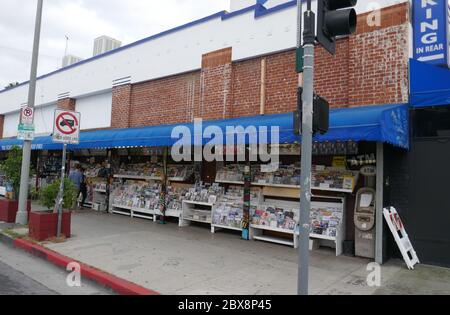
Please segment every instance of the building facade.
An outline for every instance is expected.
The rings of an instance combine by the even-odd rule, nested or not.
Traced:
[[[79,111],[82,116],[81,130],[88,131],[134,128],[189,123],[200,117],[207,121],[289,113],[296,110],[298,78],[296,71],[297,16],[296,1],[269,0],[259,1],[232,1],[231,12],[221,12],[128,45],[38,78],[35,120],[37,134],[48,135],[52,132],[53,111],[57,108]],[[412,1],[383,0],[373,4],[360,1],[358,5],[358,28],[355,34],[338,40],[337,55],[331,56],[321,47],[316,47],[316,68],[315,87],[316,93],[327,99],[333,109],[352,109],[370,105],[405,104],[410,102],[410,60],[413,56],[413,38]],[[448,254],[441,254],[450,244],[449,234],[439,236],[441,246],[432,251],[427,250],[438,237],[424,242],[423,232],[428,235],[432,225],[422,225],[416,214],[423,212],[423,207],[408,211],[411,207],[413,170],[409,161],[415,158],[416,147],[413,142],[410,152],[386,145],[377,148],[384,161],[378,181],[378,207],[395,205],[405,218],[405,222],[418,236],[411,235],[414,242],[425,255],[424,261],[436,264],[450,265]],[[27,82],[0,93],[0,136],[5,139],[16,137],[20,109],[27,99]],[[384,256],[397,255],[393,241],[385,228],[382,236]],[[350,211],[347,224],[351,226],[353,212]],[[355,231],[350,229],[348,239]]]
[[[297,75],[295,71],[296,13],[295,1],[274,2],[272,8],[269,0],[266,8],[259,5],[228,13],[223,12],[175,29],[162,33],[113,51],[43,76],[38,79],[36,105],[36,128],[38,134],[49,134],[51,123],[48,119],[56,107],[72,107],[83,115],[83,130],[117,128],[186,122],[192,121],[194,117],[208,120],[255,115],[263,112],[267,114],[289,112],[296,108]],[[358,32],[353,36],[339,40],[338,56],[331,56],[321,48],[316,48],[316,89],[319,94],[328,99],[334,108],[379,104],[406,103],[408,99],[408,59],[410,55],[410,7],[406,2],[381,8],[381,20],[379,25],[368,26],[371,12],[360,14]],[[15,137],[20,107],[27,102],[27,82],[15,88],[0,92],[0,113],[3,117],[3,138]],[[260,100],[262,85],[265,89],[265,100]]]

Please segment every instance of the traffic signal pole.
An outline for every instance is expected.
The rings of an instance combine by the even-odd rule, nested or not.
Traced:
[[[27,210],[28,198],[31,153],[32,147],[32,141],[26,140],[23,145],[23,151],[21,175],[20,189],[19,194],[19,206],[16,218],[16,223],[20,225],[26,225],[28,222],[28,214]],[[35,25],[34,43],[33,45],[32,62],[29,86],[28,101],[27,105],[34,109],[35,103],[37,72],[39,47],[43,4],[43,0],[38,0],[37,5],[37,9]]]
[[[304,51],[303,82],[303,92],[302,125],[301,172],[301,189],[300,208],[299,237],[299,257],[298,290],[299,295],[309,295],[309,261],[310,219],[311,199],[312,155],[313,127],[313,108],[314,86],[314,61],[315,27],[315,15],[311,9],[311,0],[307,0],[307,9],[304,16],[303,47]]]

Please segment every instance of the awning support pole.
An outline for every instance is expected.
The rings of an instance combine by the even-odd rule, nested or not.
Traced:
[[[383,246],[383,232],[384,220],[383,216],[384,196],[383,189],[384,191],[384,144],[378,141],[377,146],[377,165],[376,188],[376,251],[375,255],[376,261],[380,265],[384,263]]]

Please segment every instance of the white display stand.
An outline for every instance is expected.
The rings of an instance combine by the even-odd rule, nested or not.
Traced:
[[[132,218],[138,218],[150,220],[156,222],[156,211],[154,210],[142,209],[144,208],[130,207],[112,204],[112,213],[131,217]]]
[[[344,250],[343,245],[346,235],[346,199],[337,197],[319,197],[323,199],[327,199],[340,200],[340,203],[336,202],[312,202],[312,208],[318,207],[320,208],[324,207],[331,212],[338,212],[342,213],[342,218],[338,227],[336,236],[319,235],[312,233],[310,235],[310,239],[320,241],[320,246],[327,246],[334,247],[336,251],[336,256],[341,256]]]
[[[342,218],[339,225],[336,236],[319,235],[311,233],[309,238],[313,241],[318,241],[322,247],[323,246],[335,248],[337,257],[343,254],[343,243],[345,236],[346,227],[345,220],[345,198],[321,196],[314,196],[323,199],[327,199],[340,200],[340,203],[330,202],[312,202],[312,209],[328,209],[332,212],[342,212]],[[274,243],[293,247],[297,249],[299,242],[299,233],[298,229],[294,230],[280,229],[282,228],[251,224],[250,229],[250,238],[254,240]],[[274,232],[285,235],[286,237],[269,236],[264,234],[264,231]],[[272,201],[266,201],[266,204],[270,204]],[[276,204],[274,199],[272,203]]]
[[[107,210],[107,206],[106,202],[107,198],[106,199],[107,191],[102,189],[93,189],[93,194],[92,209],[96,211],[105,211]]]
[[[212,219],[214,204],[210,203],[192,201],[184,200],[183,202],[182,211],[180,219],[179,226],[182,227],[190,226],[192,222],[201,223],[211,225],[212,223]]]
[[[126,206],[122,206],[114,203],[114,190],[111,190],[110,195],[110,213],[121,215],[128,216],[132,218],[138,218],[150,220],[156,223],[157,217],[157,212],[160,210],[151,210],[142,208]],[[114,178],[119,179],[141,181],[160,181],[163,179],[159,177],[138,176],[130,175],[114,175]]]
[[[295,231],[291,230],[282,229],[268,226],[257,225],[251,224],[250,227],[250,239],[254,240],[273,243],[283,245],[290,246],[298,249],[298,238],[295,234]],[[264,231],[276,232],[277,233],[284,234],[288,237],[285,238],[272,236],[268,236],[264,235]]]
[[[180,219],[182,215],[182,210],[168,209],[166,209],[166,212],[165,217],[177,218]],[[155,210],[155,215],[160,216],[162,216],[163,215],[161,211],[158,209],[159,210]]]

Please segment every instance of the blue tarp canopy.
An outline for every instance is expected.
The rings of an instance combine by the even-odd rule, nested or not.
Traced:
[[[431,65],[411,59],[410,62],[410,85],[411,97],[410,102],[412,107],[424,107],[437,106],[450,105],[450,70],[448,69]]]
[[[185,124],[123,129],[94,131],[81,133],[79,145],[69,145],[70,150],[139,147],[153,147],[172,146],[176,144],[201,144],[205,145],[210,143],[219,144],[225,143],[230,145],[230,140],[234,139],[234,144],[275,143],[286,144],[300,142],[301,138],[293,133],[293,113],[248,117],[224,120],[203,122],[200,126],[193,123]],[[330,116],[330,131],[325,135],[317,136],[314,140],[319,142],[334,141],[367,141],[388,143],[405,149],[409,149],[409,132],[408,105],[384,105],[332,110]],[[50,136],[36,138],[33,142],[33,150],[62,150],[62,145],[53,143]],[[23,142],[16,139],[6,139],[0,141],[0,150],[9,150],[13,146],[21,146]]]

